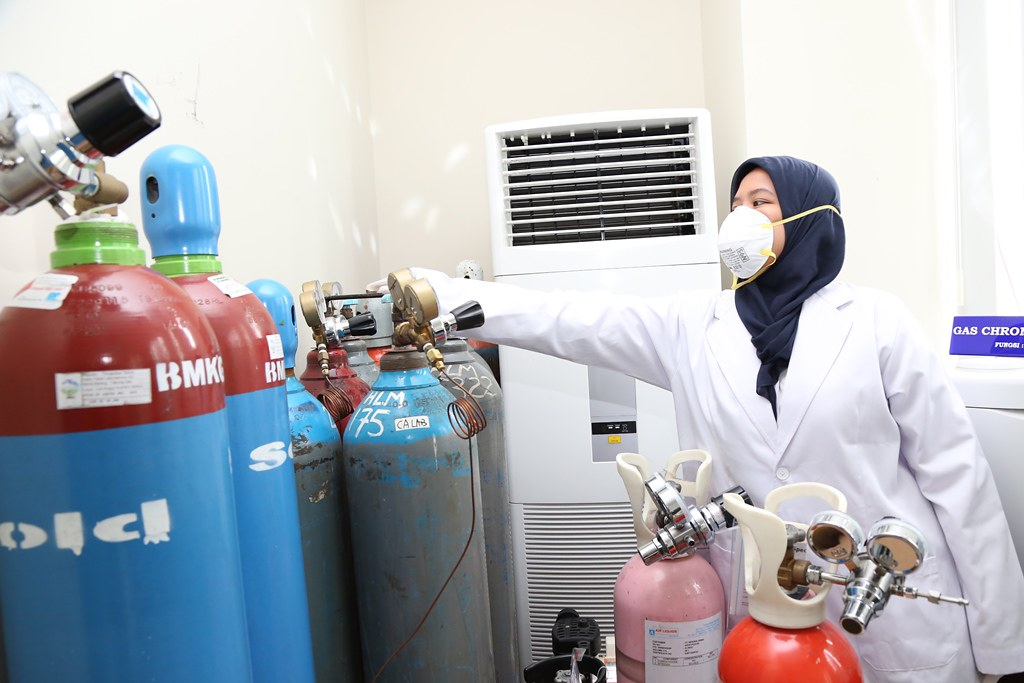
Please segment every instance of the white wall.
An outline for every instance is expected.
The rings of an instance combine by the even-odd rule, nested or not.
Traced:
[[[266,0],[246,3],[187,0],[155,2],[50,0],[44,13],[35,0],[6,0],[0,4],[0,71],[19,71],[40,85],[62,108],[69,97],[117,68],[132,72],[149,88],[163,111],[163,127],[108,163],[107,169],[137,193],[139,166],[151,150],[167,144],[188,144],[209,157],[217,173],[223,223],[219,250],[226,274],[243,283],[262,276],[280,280],[295,294],[306,279],[340,280],[345,287],[358,287],[377,276],[377,256],[374,175],[370,133],[363,0],[297,0],[286,5]],[[5,299],[36,275],[48,269],[56,214],[47,205],[38,205],[16,216],[0,218],[0,299]],[[137,198],[131,197],[123,214],[141,227]]]

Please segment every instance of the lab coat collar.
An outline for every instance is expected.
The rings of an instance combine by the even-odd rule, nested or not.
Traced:
[[[750,342],[750,336],[736,312],[733,292],[726,292],[719,298],[715,312],[716,321],[707,332],[710,348],[740,405],[765,442],[773,450],[777,461],[781,459],[808,409],[810,403],[825,377],[833,365],[849,334],[852,318],[844,309],[854,299],[854,290],[849,285],[833,282],[812,295],[803,303],[793,354],[780,398],[779,422],[775,420],[769,402],[756,394],[754,382],[760,364]]]

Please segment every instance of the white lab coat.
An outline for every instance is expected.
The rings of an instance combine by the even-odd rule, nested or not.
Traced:
[[[975,667],[986,674],[1024,671],[1024,581],[990,469],[983,458],[965,407],[916,323],[896,298],[878,291],[831,283],[804,302],[791,361],[779,395],[777,424],[769,403],[754,392],[759,363],[747,332],[736,311],[733,292],[690,292],[657,299],[574,292],[537,292],[497,283],[448,278],[444,274],[415,268],[414,275],[429,278],[445,311],[468,300],[480,301],[488,322],[469,336],[617,370],[673,392],[681,448],[704,448],[715,457],[713,477],[716,492],[740,483],[759,506],[769,491],[784,484],[806,481],[830,484],[847,495],[849,512],[866,530],[883,516],[892,515],[917,525],[929,544],[925,564],[906,581],[911,586],[969,598],[969,608],[894,597],[863,635],[850,638],[860,654],[866,681],[952,683],[978,680]],[[805,523],[818,508],[783,508],[785,519]],[[830,617],[835,621],[841,610],[841,590],[831,590]],[[728,581],[728,571],[717,562],[720,573]],[[666,454],[646,454],[656,460]]]

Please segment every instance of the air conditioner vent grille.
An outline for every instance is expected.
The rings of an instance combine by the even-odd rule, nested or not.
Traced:
[[[699,228],[698,176],[692,123],[686,120],[621,126],[594,126],[556,133],[542,132],[503,137],[501,150],[507,236],[512,246],[634,239],[695,234]]]
[[[527,504],[523,506],[525,540],[526,582],[529,597],[530,643],[534,659],[550,656],[552,623],[562,608],[575,608],[582,616],[597,619],[604,636],[614,634],[614,586],[619,573],[627,561],[636,554],[636,541],[633,527],[631,506],[627,503],[592,503],[580,505],[546,504]]]

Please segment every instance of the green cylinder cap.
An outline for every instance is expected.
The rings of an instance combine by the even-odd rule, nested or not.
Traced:
[[[133,224],[105,218],[88,218],[76,217],[59,224],[55,230],[54,236],[56,248],[50,255],[51,266],[55,268],[87,264],[137,265],[145,265],[146,258],[143,249],[139,247],[138,231]]]

